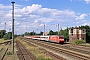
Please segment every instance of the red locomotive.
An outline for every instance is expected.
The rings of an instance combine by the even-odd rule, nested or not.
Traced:
[[[42,40],[54,42],[60,43],[64,43],[64,37],[63,36],[53,35],[51,36],[26,36],[26,38],[34,39],[38,40]]]

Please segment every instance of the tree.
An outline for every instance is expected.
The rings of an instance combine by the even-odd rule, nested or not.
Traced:
[[[55,33],[54,31],[54,35],[58,35],[58,34],[57,30]]]
[[[48,35],[58,35],[58,32],[57,31],[55,32],[51,30],[50,30]]]
[[[0,38],[4,38],[2,37],[6,34],[6,30],[0,30]]]
[[[29,32],[25,32],[24,35],[29,35]]]
[[[37,34],[33,31],[34,32],[30,32],[29,35],[33,35]]]
[[[67,39],[69,38],[69,32],[66,28],[65,30],[62,30],[60,31],[61,35],[65,36],[63,37]]]
[[[12,32],[8,32],[8,33],[4,35],[4,39],[7,40],[8,39],[12,39]]]
[[[87,24],[86,26],[81,26],[81,28],[85,28],[86,30],[86,42],[89,43],[90,43],[90,28]]]
[[[49,35],[54,35],[54,33],[51,29],[49,32]]]
[[[43,35],[43,34],[42,30],[39,34],[39,35]]]
[[[60,34],[64,36],[65,41],[68,41],[69,39],[69,31],[67,27],[65,30],[60,30]]]

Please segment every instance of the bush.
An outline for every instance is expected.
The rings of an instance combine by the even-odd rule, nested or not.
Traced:
[[[7,52],[7,55],[12,55],[12,52]]]
[[[84,44],[86,42],[84,40],[78,39],[73,42],[76,44]]]
[[[5,34],[3,38],[4,38],[4,40],[12,39],[12,32],[7,32],[9,33]]]

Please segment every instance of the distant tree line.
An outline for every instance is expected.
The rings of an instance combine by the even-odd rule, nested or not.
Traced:
[[[6,33],[6,31],[4,30],[0,30],[0,38],[3,38]]]
[[[90,43],[90,26],[86,25],[87,26],[81,26],[81,28],[85,28],[86,30],[86,42],[89,43]]]
[[[5,39],[3,40],[12,39],[12,32],[9,32],[5,34],[3,38]]]
[[[12,39],[12,32],[7,32],[6,34],[6,30],[0,30],[0,38],[4,38],[4,40]],[[16,37],[16,35],[13,36]]]

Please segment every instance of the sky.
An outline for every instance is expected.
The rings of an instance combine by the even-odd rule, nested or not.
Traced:
[[[57,31],[58,31],[58,26],[57,26],[59,23],[59,29],[66,29],[68,27],[73,27],[77,26],[88,25],[90,26],[90,0],[0,0],[0,30],[6,29],[7,32],[11,32],[12,30],[12,6],[11,2],[13,1],[15,2],[14,7],[15,7],[14,10],[14,14],[15,12],[14,17],[15,17],[14,20],[15,18],[14,23],[14,30],[15,34],[23,34],[25,32],[30,32],[35,31],[37,33],[41,32],[39,31],[44,31],[44,24],[45,26],[45,32],[49,32],[50,30]]]

